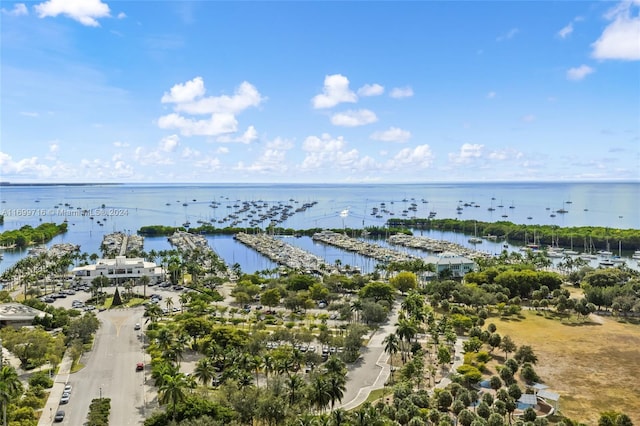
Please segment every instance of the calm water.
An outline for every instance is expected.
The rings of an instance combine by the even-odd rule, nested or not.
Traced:
[[[640,229],[640,183],[489,183],[479,184],[322,185],[167,185],[69,186],[0,186],[0,213],[4,210],[5,222],[0,231],[15,229],[28,224],[35,227],[42,222],[62,222],[66,216],[70,231],[48,243],[71,242],[80,245],[83,252],[98,253],[104,235],[116,231],[133,232],[145,225],[161,225],[178,226],[188,221],[195,227],[198,221],[208,221],[219,227],[227,226],[217,222],[238,209],[244,201],[271,207],[289,205],[294,209],[305,203],[318,202],[314,206],[283,221],[279,226],[300,229],[315,227],[333,228],[383,225],[389,217],[427,217],[430,212],[436,212],[436,218],[455,218],[488,221],[508,220],[517,223],[554,224],[561,226],[601,226],[619,228]],[[209,238],[210,244],[229,265],[238,262],[246,272],[275,267],[273,263],[226,236]],[[289,241],[333,262],[337,259],[367,271],[373,268],[371,261],[343,251],[315,244],[308,237]],[[146,238],[145,251],[171,249],[165,238]],[[0,265],[1,272],[27,253],[6,251]],[[464,244],[466,237],[438,231],[433,237],[447,239]],[[260,210],[252,206],[249,211],[239,214],[240,226],[248,226],[250,210]],[[481,250],[498,253],[501,247],[485,241]],[[372,213],[374,208],[386,208],[390,213],[378,218]],[[550,217],[551,212],[564,208],[568,213]],[[94,219],[79,214],[88,209]],[[266,220],[260,226],[264,228],[269,224]],[[219,207],[211,208],[212,202]]]

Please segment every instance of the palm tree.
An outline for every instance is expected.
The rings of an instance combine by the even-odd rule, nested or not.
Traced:
[[[139,284],[143,285],[143,298],[146,299],[146,290],[147,286],[150,282],[150,280],[149,276],[145,275],[143,275],[139,280]]]
[[[261,363],[265,373],[267,389],[269,386],[269,374],[274,371],[274,363],[273,358],[270,354],[266,353],[263,356],[262,361]]]
[[[203,385],[208,386],[211,384],[216,375],[215,366],[211,358],[205,357],[199,360],[194,370],[194,374],[195,378],[199,380]]]
[[[331,409],[333,410],[336,401],[341,402],[344,395],[344,391],[346,390],[346,380],[344,375],[334,374],[330,374],[327,380],[328,390],[330,395]]]
[[[315,407],[318,411],[323,411],[331,401],[332,397],[327,381],[322,375],[316,374],[311,380],[309,384],[308,393],[308,399],[312,407]]]
[[[396,333],[401,341],[407,341],[407,346],[403,345],[402,356],[403,363],[407,362],[406,361],[406,357],[408,350],[408,345],[417,333],[417,328],[413,321],[405,319],[400,319],[397,325]]]
[[[185,375],[182,373],[178,373],[174,375],[165,374],[163,377],[163,382],[158,391],[158,399],[161,404],[172,403],[172,418],[175,419],[175,408],[178,402],[182,402],[185,398],[185,394],[184,390],[186,389],[188,384]]]
[[[384,348],[384,352],[388,354],[390,358],[398,352],[400,347],[400,343],[397,335],[393,333],[388,334],[383,341],[384,345],[385,344]],[[394,369],[390,362],[391,367],[390,368],[392,381],[393,383],[393,375]]]
[[[286,379],[286,383],[287,391],[289,397],[289,401],[290,405],[293,405],[299,397],[299,392],[302,388],[304,384],[304,380],[297,374],[293,374]]]
[[[172,307],[173,309],[174,303],[172,297],[167,297],[165,301],[165,304],[168,311],[171,312]]]
[[[7,407],[11,400],[21,394],[23,388],[16,371],[12,366],[4,365],[0,370],[0,404],[2,404],[2,412],[3,426],[7,426]]]

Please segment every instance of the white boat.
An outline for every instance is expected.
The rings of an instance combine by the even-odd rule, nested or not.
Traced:
[[[477,237],[477,221],[474,225],[474,237],[470,238],[468,241],[469,243],[474,244],[478,244],[483,242],[483,240],[482,239]]]
[[[633,254],[632,257],[633,259],[640,260],[640,250],[636,250]]]

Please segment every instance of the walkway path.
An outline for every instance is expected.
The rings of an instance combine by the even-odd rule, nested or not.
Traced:
[[[390,365],[386,363],[389,357],[384,351],[384,345],[383,341],[387,335],[395,332],[396,326],[398,319],[398,302],[391,313],[387,322],[373,333],[367,345],[361,358],[354,364],[348,366],[346,389],[343,398],[345,402],[335,407],[347,410],[355,408],[365,402],[372,390],[383,388],[390,375]]]
[[[46,404],[43,410],[37,426],[48,426],[53,424],[54,416],[59,408],[59,403],[65,386],[68,382],[72,364],[72,360],[69,349],[67,350],[64,355],[55,378],[53,386],[50,390],[49,396]]]

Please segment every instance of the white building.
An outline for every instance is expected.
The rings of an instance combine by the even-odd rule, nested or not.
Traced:
[[[427,273],[425,277],[428,280],[433,279],[435,277],[439,277],[443,271],[449,270],[452,278],[461,278],[469,272],[475,271],[477,267],[476,263],[472,260],[464,256],[454,253],[448,252],[444,252],[436,256],[428,256],[422,259],[424,263],[435,265],[435,273]]]
[[[154,262],[148,262],[141,258],[127,258],[124,256],[117,256],[112,259],[98,259],[96,263],[92,265],[80,266],[72,269],[72,274],[77,278],[84,282],[90,282],[97,277],[102,276],[109,278],[112,283],[124,283],[130,280],[136,280],[143,276],[148,276],[152,282],[159,282],[163,281],[165,274],[161,266],[157,266]]]

